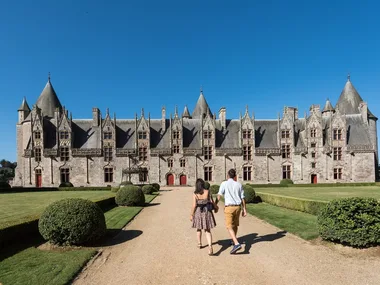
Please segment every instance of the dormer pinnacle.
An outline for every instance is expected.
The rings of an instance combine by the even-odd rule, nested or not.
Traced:
[[[182,118],[191,118],[189,112],[187,105],[185,105],[184,110],[182,116]]]
[[[20,111],[30,111],[30,108],[26,100],[26,97],[24,97],[21,105],[19,109],[17,110]]]
[[[204,117],[207,115],[213,116],[210,114],[212,114],[210,109],[204,96],[202,87],[201,86],[200,95],[197,102],[193,112],[192,114],[192,118],[197,118]]]

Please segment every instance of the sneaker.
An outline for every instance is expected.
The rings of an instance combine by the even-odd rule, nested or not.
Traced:
[[[234,254],[235,253],[242,248],[241,244],[236,244],[238,245],[234,245],[233,249],[231,250],[230,254]]]

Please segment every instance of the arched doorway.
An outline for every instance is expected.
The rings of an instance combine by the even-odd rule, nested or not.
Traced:
[[[186,175],[182,175],[184,174],[180,175],[180,185],[187,185],[187,179]]]
[[[170,173],[170,174],[167,175],[167,180],[166,178],[167,182],[167,185],[174,185],[174,175]]]
[[[42,186],[42,173],[41,169],[35,169],[35,183],[37,188],[43,187]]]
[[[313,184],[317,184],[317,175],[315,174],[311,174],[311,183]]]

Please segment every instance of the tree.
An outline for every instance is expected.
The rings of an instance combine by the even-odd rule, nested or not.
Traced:
[[[15,162],[11,162],[4,159],[3,159],[1,160],[0,161],[1,166],[0,171],[0,182],[7,182],[15,176],[15,169],[17,165],[17,163]]]

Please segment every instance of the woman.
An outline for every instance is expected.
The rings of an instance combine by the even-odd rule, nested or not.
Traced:
[[[216,225],[215,219],[210,206],[212,205],[213,208],[217,213],[218,207],[215,203],[209,190],[205,189],[205,182],[201,179],[197,179],[196,184],[195,190],[193,196],[193,201],[190,218],[190,221],[192,221],[192,227],[197,229],[198,248],[202,248],[202,240],[201,242],[202,234],[202,230],[206,231],[205,232],[209,248],[209,255],[213,255],[212,238],[211,229],[215,227]]]

